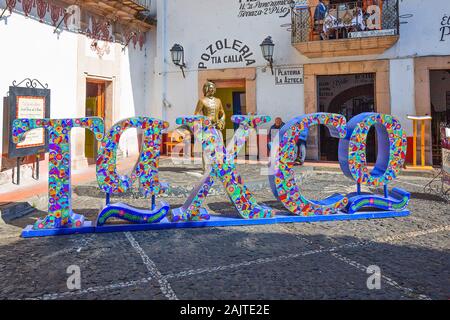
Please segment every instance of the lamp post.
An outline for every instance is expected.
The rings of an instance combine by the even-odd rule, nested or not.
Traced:
[[[274,74],[273,69],[273,58],[274,44],[271,37],[269,36],[268,35],[260,45],[262,51],[263,57],[264,57],[267,62],[268,60],[271,69],[272,75]]]
[[[177,44],[174,44],[172,48],[170,49],[171,55],[172,60],[174,64],[180,67],[184,78],[185,78],[184,68],[186,67],[184,60],[184,49],[181,45]]]
[[[291,10],[291,14],[294,9],[296,4],[295,0],[291,0],[289,4]]]

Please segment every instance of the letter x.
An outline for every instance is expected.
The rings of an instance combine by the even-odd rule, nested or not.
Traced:
[[[226,191],[230,199],[238,211],[240,216],[246,219],[254,219],[268,217],[272,217],[272,210],[268,207],[259,205],[254,197],[245,185],[235,166],[235,158],[245,143],[246,138],[249,134],[251,128],[255,129],[258,125],[270,121],[270,117],[266,116],[233,116],[232,121],[240,125],[234,136],[231,144],[229,148],[225,148],[223,141],[217,129],[213,127],[209,119],[203,116],[190,116],[177,119],[177,124],[183,124],[192,128],[196,140],[202,143],[202,148],[211,162],[211,166],[207,170],[201,181],[197,184],[182,207],[172,210],[168,217],[174,222],[179,221],[185,221],[208,220],[210,217],[206,209],[202,208],[202,204],[206,198],[213,184],[215,179],[219,179],[223,184]]]

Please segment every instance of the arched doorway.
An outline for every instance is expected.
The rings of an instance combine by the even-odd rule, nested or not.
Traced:
[[[371,73],[365,74],[355,74],[327,76],[317,76],[318,86],[318,91],[319,111],[323,112],[336,113],[344,115],[348,121],[355,115],[365,112],[375,112],[375,74]],[[319,130],[319,138],[320,160],[331,161],[338,161],[338,149],[339,139],[331,137],[328,131],[325,127],[321,126]],[[376,161],[375,134],[375,130],[371,128],[367,141],[367,161],[372,163]]]

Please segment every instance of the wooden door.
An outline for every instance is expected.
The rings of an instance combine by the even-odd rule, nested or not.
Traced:
[[[105,81],[88,80],[86,87],[86,117],[91,117],[95,116],[100,117],[103,119],[105,118]],[[98,143],[95,139],[94,135],[91,130],[85,129],[85,154],[86,158],[95,160],[97,156]]]

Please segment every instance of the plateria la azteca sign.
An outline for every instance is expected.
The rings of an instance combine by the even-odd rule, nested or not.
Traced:
[[[298,84],[303,84],[303,68],[299,67],[287,67],[285,68],[276,68],[275,71],[275,84],[277,85]]]
[[[167,191],[169,187],[159,180],[158,171],[162,133],[169,125],[166,121],[147,117],[133,117],[119,121],[106,132],[103,119],[96,117],[68,119],[17,119],[13,121],[12,134],[14,143],[20,143],[31,129],[42,128],[49,132],[49,148],[48,215],[23,229],[22,236],[26,237],[88,232],[101,232],[234,225],[378,218],[408,215],[407,205],[410,197],[408,191],[395,187],[389,191],[387,187],[398,175],[405,160],[407,140],[398,118],[390,115],[374,113],[364,113],[354,116],[348,123],[344,115],[329,113],[311,113],[292,118],[279,131],[279,145],[272,145],[275,151],[270,159],[269,184],[273,194],[285,208],[281,213],[259,201],[246,185],[236,166],[236,158],[251,132],[272,119],[266,115],[234,115],[231,120],[240,126],[233,137],[234,147],[230,149],[225,147],[219,132],[205,116],[185,116],[177,119],[177,124],[189,127],[211,163],[182,206],[172,209],[168,203],[161,201],[156,206],[155,197]],[[322,200],[310,200],[302,192],[293,167],[297,154],[297,144],[300,136],[308,133],[309,129],[321,124],[329,130],[331,136],[339,139],[339,160],[342,172],[356,183],[355,191],[347,194],[335,194]],[[100,212],[94,225],[72,210],[71,197],[71,162],[70,131],[76,127],[91,130],[100,144],[96,165],[97,185],[106,196],[106,205]],[[117,151],[120,138],[124,131],[131,128],[143,129],[142,149],[137,164],[130,175],[120,175],[117,169]],[[236,209],[237,218],[210,214],[204,206],[207,197],[215,182],[221,183],[229,199]],[[123,203],[109,203],[110,195],[128,192],[134,183],[138,183],[140,192],[146,197],[152,196],[152,205],[150,209],[137,208]],[[371,127],[375,127],[378,138],[378,158],[374,169],[370,170],[366,161],[366,139]],[[384,188],[384,195],[361,192],[361,185]],[[110,218],[125,220],[127,224],[107,223]]]

